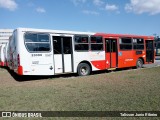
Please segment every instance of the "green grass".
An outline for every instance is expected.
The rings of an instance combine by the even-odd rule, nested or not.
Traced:
[[[121,71],[117,72],[96,74],[84,77],[55,77],[47,79],[34,80],[19,82],[15,80],[8,74],[6,70],[0,68],[0,111],[32,111],[30,110],[40,111],[44,110],[45,111],[160,111],[160,77],[159,75],[160,71],[160,67],[156,67],[154,68],[142,69],[127,71]]]

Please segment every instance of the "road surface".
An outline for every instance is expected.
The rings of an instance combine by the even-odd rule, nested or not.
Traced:
[[[149,64],[143,65],[144,68],[148,68],[153,67],[160,66],[160,56],[156,56],[155,61],[153,64]]]

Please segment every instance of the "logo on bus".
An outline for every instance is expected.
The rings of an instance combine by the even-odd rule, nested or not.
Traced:
[[[122,56],[122,52],[118,52],[118,56]]]

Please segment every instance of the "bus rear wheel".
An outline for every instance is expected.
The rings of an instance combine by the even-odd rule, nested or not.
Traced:
[[[85,76],[90,74],[91,70],[90,66],[86,63],[80,63],[78,66],[78,67],[77,71],[79,76]]]
[[[136,65],[137,70],[138,69],[143,67],[143,61],[140,59],[138,59]]]

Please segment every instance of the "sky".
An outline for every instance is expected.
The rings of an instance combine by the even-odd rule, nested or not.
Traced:
[[[155,34],[160,35],[160,0],[0,0],[0,29],[14,29],[19,27],[30,28],[50,29],[57,30],[69,30],[73,31],[94,32],[113,33],[126,34],[149,35],[153,35]]]

